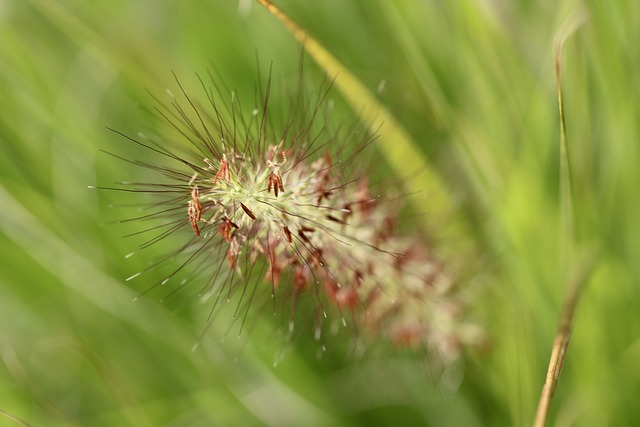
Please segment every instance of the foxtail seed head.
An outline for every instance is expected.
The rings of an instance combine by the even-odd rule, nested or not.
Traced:
[[[166,149],[166,139],[160,138],[157,143],[128,138],[181,164],[182,168],[153,166],[172,181],[162,188],[170,188],[171,198],[165,200],[155,216],[171,216],[170,231],[160,234],[160,238],[183,229],[190,230],[180,235],[191,240],[179,252],[191,251],[187,262],[200,259],[203,270],[209,266],[211,292],[233,291],[248,285],[243,280],[257,262],[265,265],[263,283],[256,291],[274,296],[284,287],[294,312],[299,297],[309,293],[316,303],[318,322],[334,313],[348,313],[361,330],[385,337],[396,343],[427,348],[446,360],[455,359],[462,345],[478,338],[477,328],[464,320],[464,303],[447,268],[432,255],[432,251],[420,238],[398,234],[395,227],[398,200],[372,193],[366,176],[354,176],[354,161],[371,138],[354,129],[347,132],[328,133],[322,113],[326,107],[326,88],[312,103],[300,93],[296,98],[290,115],[281,126],[270,119],[268,103],[270,83],[256,97],[260,100],[249,115],[243,112],[234,94],[231,102],[219,103],[215,92],[203,86],[209,102],[208,107],[199,106],[181,87],[182,102],[173,97],[171,107],[158,108],[158,112],[192,147],[186,154],[179,156]]]

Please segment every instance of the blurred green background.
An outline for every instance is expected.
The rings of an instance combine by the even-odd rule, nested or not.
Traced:
[[[139,151],[106,129],[107,125],[131,134],[153,126],[143,108],[153,104],[145,89],[157,94],[174,85],[172,71],[196,85],[193,73],[215,68],[230,86],[252,93],[256,75],[256,51],[263,63],[274,60],[274,85],[284,87],[295,82],[300,48],[275,18],[250,0],[171,1],[2,0],[0,8],[0,380],[0,426],[21,425],[6,412],[34,426],[357,426],[361,425],[498,426],[531,426],[543,381],[567,281],[578,265],[563,255],[559,173],[559,130],[553,56],[554,38],[565,21],[576,12],[589,18],[565,43],[563,66],[565,104],[574,186],[576,252],[593,251],[596,260],[577,311],[574,332],[551,411],[549,426],[640,426],[640,222],[637,217],[640,206],[640,73],[640,5],[633,1],[369,0],[280,1],[276,2],[343,63],[391,111],[447,185],[461,215],[473,225],[473,238],[481,250],[483,287],[473,307],[491,339],[487,348],[469,350],[463,363],[433,377],[419,355],[386,348],[361,358],[331,348],[323,358],[316,358],[317,343],[303,339],[289,346],[259,336],[270,333],[267,318],[245,340],[221,339],[230,323],[222,315],[212,323],[197,351],[190,351],[205,327],[208,306],[195,301],[183,312],[152,297],[131,302],[137,291],[123,282],[163,248],[125,260],[137,243],[121,238],[137,225],[103,225],[123,216],[121,195],[89,190],[87,186],[146,176],[98,151],[102,149],[133,157]]]

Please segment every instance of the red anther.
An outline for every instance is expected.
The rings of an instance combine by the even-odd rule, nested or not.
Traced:
[[[277,197],[279,192],[279,191],[284,192],[284,188],[282,180],[280,176],[276,173],[272,171],[269,176],[268,179],[268,189],[267,187],[268,194],[273,189],[275,197]]]
[[[213,180],[214,185],[219,179],[222,179],[228,182],[230,182],[230,171],[227,159],[226,160],[226,155],[223,154],[223,156],[220,162],[220,167]]]
[[[326,215],[326,218],[331,221],[334,222],[336,222],[344,225],[346,222],[334,216],[330,215]]]
[[[188,215],[189,221],[196,236],[200,236],[200,232],[198,227],[197,222],[201,220],[203,208],[199,200],[198,188],[196,184],[193,188],[191,192],[191,199],[188,203]]]
[[[289,243],[292,243],[292,236],[290,231],[288,227],[286,225],[282,227],[286,238]]]
[[[238,229],[238,225],[232,222],[229,218],[225,217],[223,217],[219,226],[219,230],[226,242],[231,242],[232,238],[232,228]]]
[[[196,236],[200,237],[200,232],[197,223],[198,213],[196,212],[196,208],[194,202],[189,200],[188,205],[188,214],[190,223],[194,232]]]
[[[199,197],[198,188],[196,184],[192,190],[191,195],[192,201],[194,206],[196,210],[196,220],[199,221],[201,220],[203,208],[201,202],[199,201]]]
[[[254,213],[247,207],[242,203],[240,201],[240,205],[243,210],[252,220],[256,220],[256,217]]]
[[[303,226],[298,229],[298,234],[302,240],[303,240],[308,243],[311,243],[309,239],[306,235],[305,233],[310,233],[314,231],[314,229],[310,227],[307,227]]]

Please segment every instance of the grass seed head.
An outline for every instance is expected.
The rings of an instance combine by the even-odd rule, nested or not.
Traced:
[[[373,139],[357,127],[343,127],[331,132],[326,118],[328,87],[324,87],[313,98],[299,92],[293,98],[290,114],[282,121],[272,120],[269,104],[271,79],[256,95],[256,103],[248,114],[242,109],[237,94],[231,94],[213,79],[210,86],[201,82],[208,103],[201,104],[180,86],[180,96],[172,96],[170,105],[160,105],[156,111],[188,148],[170,149],[171,138],[162,137],[152,140],[127,138],[170,160],[166,166],[152,165],[146,162],[132,162],[160,171],[169,182],[155,185],[167,190],[152,194],[163,196],[153,217],[164,218],[169,228],[143,246],[147,246],[171,234],[177,240],[187,241],[176,252],[187,259],[162,281],[163,285],[188,264],[193,264],[206,285],[205,292],[216,295],[216,303],[224,294],[241,293],[238,307],[248,311],[256,296],[266,295],[288,301],[291,328],[295,323],[299,299],[306,297],[313,302],[317,332],[328,317],[349,318],[366,337],[383,337],[398,345],[426,348],[446,360],[455,360],[463,344],[478,339],[478,329],[465,321],[463,302],[453,277],[422,239],[397,232],[398,199],[372,191],[366,169],[359,166],[364,147]],[[259,270],[260,281],[246,297],[249,280]],[[138,185],[136,191],[150,190],[149,185]]]

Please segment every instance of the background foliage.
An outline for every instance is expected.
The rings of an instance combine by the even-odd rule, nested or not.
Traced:
[[[640,425],[640,339],[640,227],[639,122],[640,10],[636,1],[399,1],[377,0],[304,2],[285,0],[277,2],[367,86],[406,129],[459,204],[458,212],[474,225],[473,237],[482,249],[484,269],[491,278],[474,307],[487,326],[490,346],[469,351],[465,363],[433,378],[418,355],[381,347],[362,358],[348,356],[337,343],[319,360],[315,341],[303,338],[289,345],[264,337],[274,333],[267,318],[243,341],[224,335],[230,321],[222,315],[212,323],[197,351],[190,351],[206,324],[207,305],[168,305],[151,298],[131,302],[138,291],[124,284],[124,278],[144,267],[155,251],[124,261],[137,243],[120,236],[136,230],[136,225],[103,225],[122,216],[120,196],[86,189],[88,185],[130,179],[144,174],[99,152],[99,148],[138,158],[141,154],[105,128],[109,126],[132,134],[154,125],[143,109],[152,103],[145,89],[157,94],[174,85],[172,71],[195,86],[194,72],[216,69],[230,86],[251,95],[256,77],[256,51],[263,63],[274,59],[274,83],[282,89],[295,82],[300,48],[279,22],[251,1],[146,1],[5,0],[0,3],[0,377],[0,409],[36,426],[387,425],[530,425],[540,391],[568,276],[574,268],[562,254],[559,194],[559,134],[552,46],[559,27],[577,10],[589,19],[566,43],[563,67],[570,158],[573,169],[577,240],[598,255],[577,312],[575,330],[552,408],[550,425]],[[20,425],[7,417],[0,417],[0,425]]]

